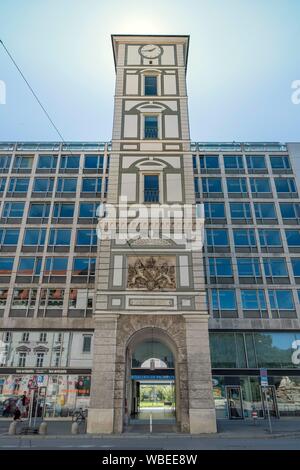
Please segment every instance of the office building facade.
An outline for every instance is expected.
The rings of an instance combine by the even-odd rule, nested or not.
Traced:
[[[194,433],[216,431],[216,418],[245,419],[256,409],[260,418],[266,417],[266,399],[274,417],[298,415],[300,408],[300,287],[300,204],[297,162],[300,155],[300,144],[266,143],[197,143],[190,141],[185,74],[187,65],[189,38],[185,36],[112,36],[116,73],[116,85],[112,142],[29,143],[0,143],[0,294],[0,413],[8,418],[15,399],[22,393],[39,394],[45,417],[67,418],[77,408],[88,408],[88,433],[121,432],[138,420],[140,392],[143,384],[172,383],[175,407],[173,421],[179,431]],[[191,208],[190,229],[205,217],[204,246],[190,246],[185,239],[166,235],[165,219],[170,210],[182,211],[187,207]],[[109,221],[126,230],[127,238],[103,235]],[[139,221],[140,236],[128,236],[141,206],[145,211]],[[267,369],[268,387],[263,390],[260,381],[260,369]],[[148,215],[156,207],[161,215],[149,225]],[[159,233],[157,237],[145,236],[146,230]],[[124,207],[134,210],[124,218]],[[115,222],[110,216],[110,209],[115,207]]]

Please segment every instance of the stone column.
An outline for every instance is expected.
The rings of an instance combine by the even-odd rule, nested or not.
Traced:
[[[213,396],[211,368],[210,353],[208,331],[208,315],[184,315],[186,323],[186,336],[187,358],[188,377],[189,399],[189,410],[190,434],[205,433],[212,433],[216,432],[216,417]]]
[[[93,362],[91,392],[91,399],[88,416],[87,433],[113,433],[114,429],[114,399],[115,377],[116,345],[116,341],[117,323],[118,315],[99,315],[95,314],[95,321],[94,344]]]

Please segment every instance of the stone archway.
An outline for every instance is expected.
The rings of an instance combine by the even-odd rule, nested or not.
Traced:
[[[131,366],[131,359],[132,353],[138,344],[152,337],[164,344],[170,349],[174,358],[175,366],[176,413],[176,420],[180,431],[189,433],[188,401],[188,385],[187,383],[188,377],[185,338],[185,327],[183,319],[178,316],[138,315],[131,315],[125,318],[119,317],[118,323],[117,334],[116,367],[116,379],[114,395],[115,410],[114,417],[114,432],[122,432],[127,419],[128,393],[130,380]]]

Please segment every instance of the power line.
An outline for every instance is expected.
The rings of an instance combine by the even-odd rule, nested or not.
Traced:
[[[36,100],[49,121],[61,139],[64,144],[66,144],[66,142],[64,138],[47,111],[42,103],[34,90],[24,75],[22,71],[4,43],[0,38],[0,43],[16,68],[24,81],[32,94]],[[70,153],[72,153],[71,150]]]

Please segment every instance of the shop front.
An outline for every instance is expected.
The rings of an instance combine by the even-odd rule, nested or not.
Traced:
[[[213,390],[217,419],[245,419],[252,418],[254,411],[258,418],[267,418],[268,409],[271,416],[275,418],[286,416],[292,417],[300,416],[300,332],[211,332],[210,333],[210,341],[213,381]],[[267,386],[261,386],[260,372],[263,368],[267,369]]]
[[[89,408],[91,374],[91,370],[52,370],[46,369],[42,370],[7,370],[7,374],[2,368],[0,376],[0,418],[10,418],[13,416],[17,400],[24,395],[26,396],[26,406],[24,412],[24,417],[28,417],[31,407],[37,417],[52,418],[68,418],[77,410],[81,408],[85,410]]]

